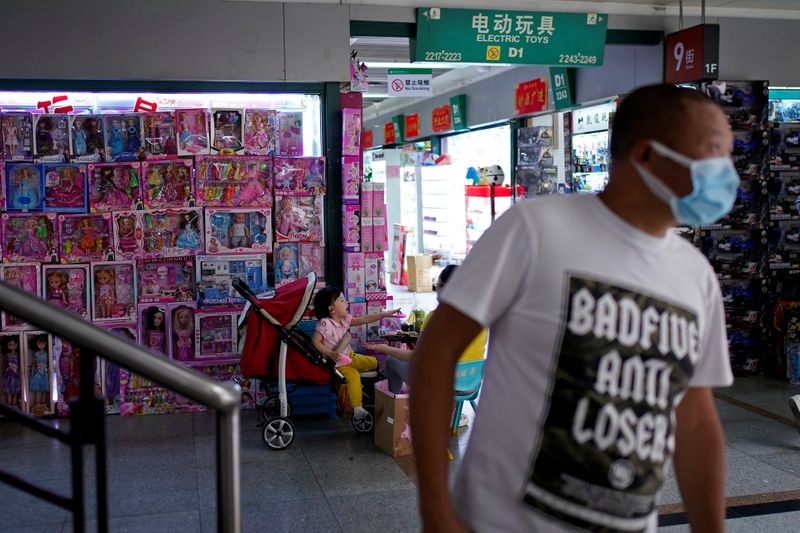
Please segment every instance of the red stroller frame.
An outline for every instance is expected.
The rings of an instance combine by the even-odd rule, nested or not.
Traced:
[[[307,277],[278,288],[270,298],[259,298],[245,283],[237,279],[233,281],[233,286],[250,304],[245,310],[244,316],[247,329],[240,364],[243,377],[261,379],[264,383],[278,381],[278,399],[269,399],[260,409],[264,424],[262,437],[266,445],[272,449],[279,450],[287,448],[294,440],[294,427],[289,418],[290,413],[286,382],[337,385],[345,381],[344,377],[335,367],[335,362],[321,354],[313,346],[310,336],[297,326],[308,307],[316,282],[316,276],[312,274]]]

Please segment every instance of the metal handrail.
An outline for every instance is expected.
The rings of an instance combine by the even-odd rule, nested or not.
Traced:
[[[237,533],[241,530],[239,446],[240,424],[239,410],[241,399],[240,387],[233,383],[223,383],[212,380],[180,364],[149,352],[132,342],[94,325],[0,280],[0,309],[116,364],[177,392],[183,396],[217,410],[217,471],[218,531]]]

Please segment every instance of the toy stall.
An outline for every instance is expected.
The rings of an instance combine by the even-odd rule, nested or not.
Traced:
[[[238,369],[239,342],[237,325],[244,303],[230,285],[237,277],[258,293],[315,272],[322,285],[332,271],[338,279],[339,268],[330,269],[330,256],[341,262],[341,252],[331,253],[326,244],[329,175],[339,176],[330,143],[325,140],[324,117],[337,119],[335,110],[326,109],[326,88],[307,95],[283,84],[284,93],[272,93],[261,83],[262,92],[121,93],[117,92],[0,92],[0,207],[1,279],[168,358],[181,362],[214,379],[239,381],[243,391],[243,407],[253,407],[264,391],[255,380],[243,380]],[[5,314],[0,319],[1,401],[38,416],[65,416],[78,386],[80,349]],[[341,161],[347,194],[347,240],[348,294],[354,304],[370,308],[384,303],[377,291],[386,223],[369,204],[379,196],[366,196],[360,185],[360,102],[345,112],[345,157]],[[96,375],[96,388],[107,399],[107,412],[125,415],[197,411],[203,407],[102,360]]]

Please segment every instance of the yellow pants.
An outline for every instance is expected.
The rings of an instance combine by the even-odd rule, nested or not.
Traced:
[[[377,369],[378,363],[376,358],[359,354],[351,354],[352,361],[351,364],[343,366],[337,368],[347,380],[347,391],[350,403],[352,407],[362,406],[363,400],[360,372],[373,371]]]

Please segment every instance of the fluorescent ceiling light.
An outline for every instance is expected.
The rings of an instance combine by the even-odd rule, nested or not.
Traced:
[[[365,99],[382,99],[387,98],[390,96],[388,94],[384,93],[365,93],[361,96]]]
[[[470,65],[459,63],[425,63],[419,62],[420,63],[397,62],[378,62],[366,61],[367,68],[407,69],[418,68],[454,69],[459,68],[463,68]]]

